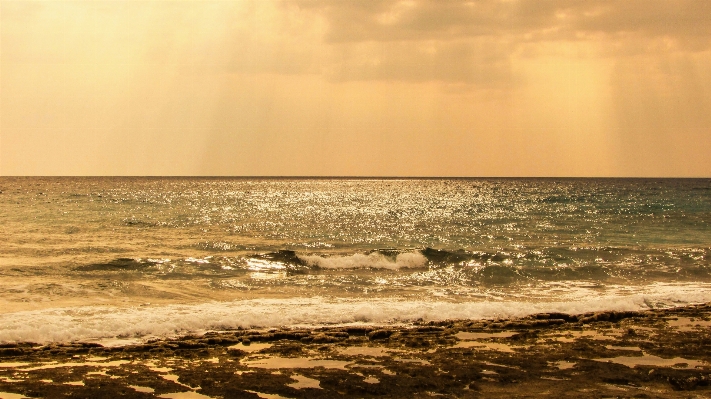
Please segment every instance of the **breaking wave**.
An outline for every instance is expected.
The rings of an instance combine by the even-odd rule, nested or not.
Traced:
[[[316,255],[300,255],[298,259],[310,266],[328,269],[353,269],[362,268],[385,269],[397,270],[403,268],[421,268],[426,266],[428,259],[419,252],[399,253],[394,260],[378,252],[373,252],[369,254],[355,254],[347,256],[338,256],[324,257]]]
[[[296,298],[269,298],[183,305],[173,305],[126,308],[95,306],[48,309],[0,314],[0,342],[60,342],[126,338],[164,337],[210,330],[261,327],[302,327],[341,324],[368,324],[373,325],[404,324],[416,321],[436,321],[450,319],[483,319],[521,317],[538,313],[554,312],[572,314],[601,311],[630,311],[707,302],[711,301],[711,288],[707,285],[658,284],[644,288],[639,292],[627,295],[580,296],[566,300],[535,302],[515,300],[495,301],[468,301],[456,303],[439,300],[409,300],[386,298],[371,299],[363,298],[356,299]]]

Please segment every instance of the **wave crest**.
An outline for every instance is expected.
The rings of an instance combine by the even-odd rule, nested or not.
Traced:
[[[109,306],[93,306],[49,309],[0,314],[0,342],[68,342],[95,339],[164,337],[203,331],[241,328],[306,327],[358,323],[377,325],[408,324],[415,320],[434,321],[461,319],[487,319],[521,317],[538,313],[554,313],[577,314],[600,311],[633,311],[659,307],[667,307],[711,301],[711,287],[707,284],[657,284],[640,288],[636,293],[625,295],[613,294],[589,295],[589,291],[561,300],[537,302],[513,300],[451,302],[433,299],[409,300],[388,298],[331,299],[320,297],[266,298],[194,304],[120,308]]]
[[[310,266],[326,269],[355,269],[364,268],[397,270],[403,268],[420,268],[425,267],[427,260],[425,256],[418,252],[400,253],[393,259],[386,256],[378,252],[374,252],[369,254],[356,254],[345,256],[338,256],[324,257],[317,255],[299,255],[298,257],[301,261]]]

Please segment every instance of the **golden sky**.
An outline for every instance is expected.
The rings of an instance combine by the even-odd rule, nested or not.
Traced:
[[[62,1],[0,1],[0,175],[349,175],[372,176],[711,176],[711,0],[408,0]]]

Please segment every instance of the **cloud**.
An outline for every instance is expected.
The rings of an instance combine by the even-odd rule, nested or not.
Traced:
[[[566,51],[565,42],[580,47],[573,53],[601,57],[614,57],[665,53],[677,51],[703,51],[711,48],[711,3],[705,0],[601,0],[597,1],[565,0],[383,0],[360,1],[294,0],[282,3],[287,7],[316,15],[324,21],[323,41],[330,56],[325,58],[323,72],[333,80],[390,80],[463,82],[485,87],[513,87],[518,80],[512,72],[512,60],[519,56],[537,56]]]
[[[711,3],[703,0],[682,0],[676,1],[654,0],[608,0],[596,2],[583,3],[575,10],[573,28],[580,31],[602,32],[609,34],[614,34],[636,32],[651,37],[666,36],[676,38],[688,38],[698,36],[708,36],[711,32]]]
[[[510,62],[505,43],[501,45],[475,40],[441,41],[402,42],[372,42],[355,45],[335,44],[328,68],[324,72],[329,79],[335,81],[374,80],[398,80],[414,82],[427,81],[440,81],[475,84],[481,87],[493,87],[510,84],[513,80]]]
[[[499,23],[504,22],[506,16],[502,14],[501,5],[497,2],[478,3],[458,1],[386,1],[380,0],[364,2],[336,2],[304,0],[296,2],[304,7],[316,10],[324,15],[329,23],[329,28],[325,36],[326,43],[335,43],[374,40],[375,41],[448,40],[491,33]]]
[[[666,36],[677,38],[706,37],[711,33],[711,3],[704,0],[600,0],[596,1],[568,0],[378,0],[363,2],[355,2],[320,0],[295,0],[287,3],[322,13],[330,24],[324,40],[331,43],[360,41],[447,40],[486,36],[516,35],[546,39],[559,39],[579,40],[581,33],[601,33],[612,35],[637,32],[649,37]]]
[[[102,63],[117,66],[165,65],[182,66],[185,73],[311,74],[320,75],[333,82],[372,80],[419,82],[436,81],[469,85],[473,87],[506,89],[514,87],[521,81],[512,67],[517,57],[534,57],[567,50],[559,43],[571,43],[592,56],[612,57],[685,51],[699,52],[711,48],[711,2],[704,0],[598,0],[376,0],[360,1],[294,0],[276,1],[246,0],[237,2],[210,1],[181,2],[142,1],[118,3],[86,2],[5,2],[3,24],[3,62]]]
[[[203,162],[212,173],[303,174],[612,174],[613,156],[626,161],[616,173],[623,175],[666,174],[707,175],[711,105],[706,94],[711,91],[711,16],[709,0],[471,0],[354,0],[125,1],[1,1],[3,162],[11,173],[57,173],[195,173]],[[204,150],[204,161],[185,162]],[[101,152],[94,161],[74,162]],[[618,145],[619,155],[607,150]]]

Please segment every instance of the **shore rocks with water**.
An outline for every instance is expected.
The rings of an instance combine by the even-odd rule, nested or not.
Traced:
[[[691,390],[697,395],[711,396],[711,305],[700,305],[673,309],[638,312],[603,312],[578,315],[542,314],[511,320],[457,320],[423,323],[397,327],[352,326],[306,329],[241,330],[216,332],[118,347],[103,347],[95,343],[43,344],[23,343],[0,345],[0,397],[47,397],[206,398],[285,398],[438,397],[453,398],[553,396],[564,397],[601,397],[688,398]]]

